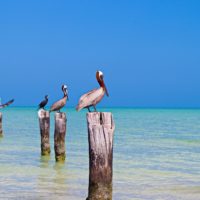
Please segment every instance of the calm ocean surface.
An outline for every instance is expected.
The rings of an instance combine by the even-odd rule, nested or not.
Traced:
[[[176,200],[180,199],[191,200],[200,200],[200,110],[168,109],[105,109],[113,113],[116,126],[114,142],[113,185],[113,200],[129,200],[133,199],[140,200]],[[72,109],[66,109],[68,120],[66,142],[66,150],[67,156],[65,164],[56,164],[54,159],[53,138],[53,131],[54,127],[53,114],[51,114],[51,156],[49,159],[40,157],[40,138],[36,108],[10,108],[3,109],[3,124],[4,136],[0,141],[0,199],[38,199],[59,200],[63,199],[76,200],[85,200],[87,196],[88,186],[88,144],[85,111],[78,113]]]

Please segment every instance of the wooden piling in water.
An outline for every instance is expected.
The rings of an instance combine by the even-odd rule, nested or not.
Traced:
[[[0,137],[4,136],[3,135],[2,122],[2,113],[0,113]]]
[[[112,179],[113,149],[113,138],[115,127],[112,114],[107,112],[99,113],[101,112],[92,112],[87,114],[88,133],[89,151],[89,179],[88,196],[87,200],[112,200]]]
[[[50,116],[49,111],[46,111],[42,109],[41,108],[38,112],[39,124],[40,128],[41,142],[41,155],[49,155],[50,153]]]
[[[55,112],[55,124],[54,139],[54,143],[55,157],[56,161],[65,161],[66,154],[65,149],[65,145],[66,127],[66,114],[61,112],[57,112],[56,114]]]

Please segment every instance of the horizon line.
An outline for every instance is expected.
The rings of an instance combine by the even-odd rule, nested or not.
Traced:
[[[100,106],[97,108],[102,109],[107,108],[116,109],[120,108],[125,109],[200,109],[200,105],[199,107],[195,106],[184,106],[186,107],[182,106],[178,107],[179,106]],[[7,109],[16,108],[21,108],[25,107],[34,108],[38,108],[38,106],[24,105],[22,106],[12,106],[6,107]],[[70,109],[74,108],[75,110],[75,106],[67,106],[69,107],[64,107],[64,109],[70,108],[68,109]],[[49,106],[45,107],[47,108],[47,109],[51,107]]]

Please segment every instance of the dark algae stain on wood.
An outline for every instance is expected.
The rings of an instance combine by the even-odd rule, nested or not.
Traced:
[[[113,173],[112,169],[113,161],[113,138],[115,126],[112,114],[105,112],[101,113],[97,112],[87,113],[88,132],[89,152],[89,182],[88,195],[87,200],[112,200],[112,177]]]

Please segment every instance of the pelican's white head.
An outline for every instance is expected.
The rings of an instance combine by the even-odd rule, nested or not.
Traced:
[[[99,80],[103,80],[103,72],[99,70],[96,72],[96,79]]]
[[[67,100],[68,98],[68,90],[67,85],[63,84],[62,87],[62,91],[64,92],[64,96],[67,96]]]
[[[103,76],[103,72],[101,71],[97,71],[99,72],[99,76]]]
[[[67,85],[63,84],[62,86],[62,90],[67,89]]]
[[[100,86],[103,87],[105,91],[107,96],[109,96],[106,86],[104,82],[104,77],[103,72],[98,70],[96,73],[96,78]]]

